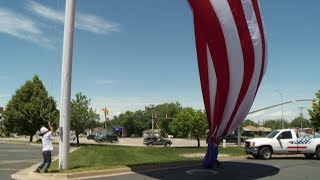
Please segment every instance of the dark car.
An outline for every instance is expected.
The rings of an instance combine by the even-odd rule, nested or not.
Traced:
[[[233,134],[231,134],[221,139],[220,142],[221,144],[223,141],[223,139],[226,139],[226,142],[229,143],[236,143],[237,145],[238,141],[238,136]],[[242,137],[240,137],[240,142],[243,143],[244,142],[244,138]]]
[[[91,140],[89,139],[95,140],[96,139],[96,135],[94,134],[90,134],[87,136],[87,140]]]
[[[97,136],[95,139],[95,141],[100,143],[101,142],[109,142],[113,143],[114,142],[118,142],[119,140],[118,136],[114,134],[108,134],[101,136]]]
[[[170,146],[172,143],[172,141],[170,140],[164,139],[160,137],[150,136],[149,137],[145,137],[143,141],[143,144],[146,145],[150,146],[157,145],[161,145],[168,146],[166,145]]]

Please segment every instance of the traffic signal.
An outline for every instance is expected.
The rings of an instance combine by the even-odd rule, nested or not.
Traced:
[[[313,106],[317,104],[315,98],[314,100],[313,98],[312,103]]]
[[[109,113],[109,110],[106,108],[101,109],[103,110],[106,115],[110,114]]]

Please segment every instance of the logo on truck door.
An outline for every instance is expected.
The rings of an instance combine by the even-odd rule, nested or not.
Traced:
[[[307,137],[302,137],[304,138],[300,138],[296,141],[289,141],[290,144],[310,144],[312,142],[313,138]]]

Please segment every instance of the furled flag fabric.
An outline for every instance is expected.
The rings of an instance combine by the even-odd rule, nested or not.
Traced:
[[[251,107],[265,71],[267,63],[267,49],[259,4],[258,0],[188,0],[194,16],[194,24],[198,62],[202,91],[210,132],[210,138],[216,145],[220,138],[224,137],[234,131],[247,115]]]

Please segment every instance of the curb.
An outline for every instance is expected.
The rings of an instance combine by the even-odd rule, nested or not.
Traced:
[[[40,180],[47,179],[45,180],[64,179],[68,179],[68,178],[67,174],[47,173],[49,174],[39,173],[34,173],[33,171],[37,168],[40,163],[37,163],[27,168],[21,170],[15,173],[10,175],[10,178],[16,180],[29,180],[27,179],[34,180]],[[57,160],[59,157],[59,155],[57,155],[52,157],[52,161]],[[75,147],[77,148],[72,148],[69,153],[79,149],[81,147]]]

